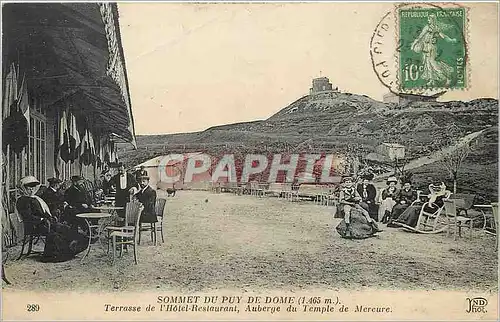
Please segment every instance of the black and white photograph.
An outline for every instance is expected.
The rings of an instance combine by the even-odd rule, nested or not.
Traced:
[[[412,320],[498,320],[498,26],[498,2],[100,2],[2,2],[2,125],[1,144],[2,320],[36,320]]]

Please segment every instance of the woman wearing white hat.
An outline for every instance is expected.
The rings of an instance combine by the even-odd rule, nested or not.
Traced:
[[[26,225],[35,233],[43,234],[47,236],[44,250],[44,261],[64,261],[72,258],[78,253],[86,249],[88,241],[85,241],[85,237],[76,233],[72,233],[69,227],[58,222],[56,218],[52,215],[49,207],[43,199],[35,195],[40,186],[40,182],[33,176],[28,176],[21,179],[20,184],[20,189],[21,195],[16,202],[16,208]]]

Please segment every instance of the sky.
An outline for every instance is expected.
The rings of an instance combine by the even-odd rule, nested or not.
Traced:
[[[136,134],[162,134],[199,131],[215,125],[266,119],[297,99],[308,94],[313,77],[325,76],[342,91],[367,95],[379,101],[388,91],[378,80],[372,68],[369,46],[371,36],[380,19],[393,7],[393,3],[253,3],[219,4],[197,3],[119,3],[120,25],[131,96]],[[481,97],[498,97],[498,5],[493,3],[467,3],[469,10],[468,46],[470,61],[469,70],[471,83],[468,91],[447,92],[441,100],[469,100]]]

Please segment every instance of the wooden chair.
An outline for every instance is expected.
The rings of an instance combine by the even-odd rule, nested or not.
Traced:
[[[3,229],[4,227],[5,222],[1,223],[0,222],[0,226],[2,229],[2,249],[1,247],[2,255],[2,264],[1,271],[2,279],[7,285],[11,285],[11,283],[7,277],[6,273],[5,272],[5,264],[7,261],[9,253],[8,254],[7,248],[9,237],[7,232]]]
[[[472,208],[473,207],[476,196],[475,194],[458,193],[456,194],[452,194],[449,198],[457,201],[455,202],[457,209],[458,213],[463,212],[464,212],[466,217],[468,217],[468,210]]]
[[[251,181],[250,183],[249,181],[250,187],[250,194],[253,196],[259,197],[263,197],[264,195],[264,190],[266,189],[262,188],[262,187],[260,183],[256,181]]]
[[[137,265],[137,244],[140,227],[140,219],[142,214],[143,206],[138,202],[129,202],[126,206],[126,216],[125,220],[127,225],[121,228],[121,230],[113,231],[111,235],[113,251],[113,265],[115,260],[115,254],[117,246],[120,246],[120,257],[123,251],[123,247],[130,245],[133,247],[134,257],[134,261]],[[132,226],[128,225],[131,223],[135,224]]]
[[[220,193],[221,191],[221,186],[219,182],[211,182],[210,185],[210,191],[213,193]]]
[[[155,208],[155,212],[158,219],[159,217],[158,228],[154,223],[155,235],[157,231],[160,231],[162,242],[163,244],[164,242],[163,227],[163,222],[164,214],[166,206],[166,199],[160,198],[159,197],[156,201]],[[156,236],[155,239],[156,241]]]
[[[109,249],[111,237],[112,233],[118,231],[131,231],[135,229],[135,220],[134,214],[141,209],[140,211],[142,212],[143,205],[137,201],[133,201],[126,204],[125,211],[124,226],[106,226],[105,228],[107,232],[108,248],[108,252],[109,254]]]
[[[419,233],[430,234],[434,234],[442,232],[449,227],[449,221],[446,215],[447,214],[443,214],[444,206],[438,207],[436,211],[432,212],[432,213],[425,210],[426,206],[432,206],[429,201],[422,204],[417,223],[415,227],[411,227],[407,225],[400,223],[396,223],[400,226],[408,230]],[[444,201],[448,200],[451,194],[451,191],[446,191],[443,200]],[[414,202],[412,205],[416,203]]]
[[[45,245],[47,233],[43,233],[37,232],[35,228],[37,223],[25,220],[20,214],[16,212],[16,216],[23,229],[23,238],[21,242],[21,250],[17,260],[19,260],[24,256],[26,257],[32,254],[39,254],[42,252],[35,252],[32,250],[33,246],[37,244],[41,240]],[[24,253],[24,249],[28,244],[28,248],[26,253]],[[50,222],[48,222],[48,231],[50,231]]]
[[[456,201],[452,199],[447,199],[449,200],[444,200],[445,214],[450,221],[451,219],[450,226],[447,230],[447,236],[449,236],[451,228],[453,227],[454,239],[455,241],[457,237],[457,231],[458,233],[458,237],[461,237],[461,231],[463,227],[468,227],[470,232],[470,236],[472,239],[473,222],[472,218],[467,217],[463,216],[459,216],[457,213],[457,206]]]
[[[139,230],[139,234],[138,243],[140,246],[141,237],[141,233],[144,231],[150,231],[151,235],[151,239],[155,246],[156,246],[157,237],[156,236],[157,231],[160,231],[162,240],[163,243],[164,241],[163,230],[163,216],[167,200],[163,198],[157,198],[155,204],[155,213],[158,220],[159,217],[159,226],[157,226],[157,223],[150,223],[150,227],[142,227],[144,226],[142,225],[146,223],[141,223],[141,229]]]

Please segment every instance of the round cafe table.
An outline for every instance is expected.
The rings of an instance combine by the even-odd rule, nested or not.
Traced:
[[[117,209],[118,210],[123,210],[124,208],[124,207],[105,205],[101,205],[103,206],[92,207],[92,209],[110,213],[112,215],[116,214]]]
[[[98,237],[100,243],[102,244],[101,240],[101,236],[102,232],[101,225],[97,224],[92,224],[91,221],[92,219],[97,220],[111,217],[111,214],[107,213],[97,212],[93,212],[91,213],[85,213],[77,214],[76,217],[83,218],[86,222],[89,228],[89,242],[86,253],[84,255],[81,260],[83,261],[84,259],[89,253],[92,246],[92,242],[93,234]]]

